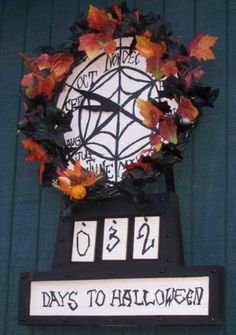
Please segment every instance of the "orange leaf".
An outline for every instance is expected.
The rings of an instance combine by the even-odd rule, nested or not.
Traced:
[[[25,149],[29,151],[29,153],[25,158],[25,160],[29,161],[45,159],[47,156],[47,155],[43,148],[36,142],[29,138],[21,140],[21,143]]]
[[[80,43],[78,51],[84,51],[88,57],[88,58],[93,59],[98,53],[98,52],[102,50],[103,48],[98,41],[100,37],[101,39],[101,34],[90,33],[84,35],[79,38]]]
[[[189,43],[187,47],[188,52],[190,57],[194,57],[200,61],[203,60],[208,60],[215,59],[214,53],[212,52],[211,48],[216,42],[218,38],[218,37],[207,35],[202,33],[198,33]]]
[[[152,146],[155,151],[158,152],[160,151],[162,143],[161,145],[161,136],[157,134],[153,134],[150,136],[151,144]]]
[[[88,57],[88,58],[93,59],[99,52],[99,51],[103,50],[109,54],[111,54],[115,51],[116,47],[116,42],[111,39],[107,38],[104,34],[101,33],[97,34],[93,33],[89,33],[82,36],[78,39],[80,40],[79,51],[84,51]]]
[[[92,5],[90,5],[88,15],[88,23],[90,28],[103,32],[106,30],[108,25],[114,25],[113,23],[106,12],[103,10],[101,10]]]
[[[57,82],[59,82],[62,80],[63,80],[65,74],[69,71],[74,59],[73,55],[60,53],[58,54],[52,55],[51,62],[51,69]]]
[[[165,51],[165,45],[163,42],[158,44],[159,43],[154,43],[150,41],[151,40],[144,36],[140,36],[136,35],[136,41],[137,41],[136,45],[136,49],[139,51],[140,55],[146,58],[154,57],[161,58],[163,55]]]
[[[163,114],[161,110],[148,101],[147,101],[140,99],[136,99],[137,105],[140,109],[140,113],[144,118],[143,122],[147,127],[152,128],[155,126],[156,126]]]
[[[177,144],[177,127],[171,117],[165,116],[160,121],[159,130],[160,134],[163,139],[175,144]]]
[[[195,120],[199,113],[197,109],[197,108],[194,107],[190,99],[186,98],[185,98],[183,99],[182,99],[178,107],[177,111],[178,115],[182,118],[187,118],[192,122]]]
[[[47,155],[43,148],[36,142],[31,139],[28,138],[23,140],[22,139],[21,143],[25,149],[29,151],[28,155],[25,158],[26,161],[31,161],[38,160],[40,161],[39,170],[38,168],[39,180],[42,185],[42,180],[43,174],[45,170],[45,164],[47,159]]]

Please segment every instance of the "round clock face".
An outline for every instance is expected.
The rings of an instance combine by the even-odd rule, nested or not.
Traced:
[[[101,53],[93,60],[87,59],[74,68],[73,72],[67,79],[63,90],[58,97],[57,107],[66,112],[73,111],[73,117],[70,131],[65,134],[65,140],[70,153],[67,158],[69,163],[75,163],[76,160],[80,160],[85,168],[105,171],[110,180],[119,181],[123,171],[123,165],[134,161],[140,152],[150,147],[150,129],[144,126],[136,102],[137,97],[146,100],[150,98],[159,100],[159,93],[163,88],[162,81],[158,81],[146,73],[146,63],[144,58],[140,56],[137,50],[130,51],[129,47],[134,38],[122,38],[116,40],[117,50],[110,58],[106,53]]]

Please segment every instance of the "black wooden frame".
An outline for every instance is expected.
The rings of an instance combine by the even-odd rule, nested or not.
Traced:
[[[131,200],[124,198],[115,198],[97,201],[93,200],[82,203],[74,213],[69,217],[64,216],[66,208],[62,207],[61,215],[56,245],[52,272],[34,273],[25,273],[21,274],[20,288],[19,323],[27,325],[139,325],[175,325],[179,324],[188,325],[219,325],[223,323],[223,304],[224,290],[223,283],[224,271],[222,267],[216,266],[184,267],[180,222],[179,215],[178,202],[176,194],[170,191],[162,194],[148,194],[137,207]],[[198,277],[202,276],[209,276],[209,316],[176,316],[172,315],[164,316],[38,316],[29,316],[30,298],[30,286],[32,281],[59,280],[78,280],[128,278],[154,278],[177,277]],[[132,239],[134,227],[134,220],[135,216],[160,216],[160,247],[158,259],[132,259]],[[129,220],[127,260],[102,260],[103,230],[103,219],[128,216]],[[96,252],[94,262],[72,262],[71,258],[74,221],[79,220],[94,220],[98,220]]]
[[[136,273],[127,270],[126,273],[119,273],[119,269],[112,273],[105,264],[99,271],[95,268],[87,273],[79,273],[75,270],[68,273],[57,272],[45,273],[47,272],[37,273],[22,273],[20,283],[20,300],[19,323],[27,325],[168,325],[219,325],[223,324],[223,280],[224,272],[222,267],[215,266],[207,267],[167,267],[160,270],[159,269],[147,267],[141,271],[139,267],[136,268]],[[177,316],[173,315],[159,316],[73,316],[29,316],[30,296],[30,286],[32,281],[57,280],[80,280],[118,278],[154,278],[177,277],[198,277],[209,276],[209,315],[191,316]]]

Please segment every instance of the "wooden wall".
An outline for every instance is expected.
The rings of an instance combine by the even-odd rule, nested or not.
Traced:
[[[19,144],[19,139],[16,134],[17,122],[22,112],[21,100],[19,96],[19,82],[24,70],[22,62],[18,55],[19,51],[29,52],[41,45],[58,45],[70,35],[68,29],[80,11],[86,11],[89,3],[87,0],[0,0],[0,113],[1,117],[0,128],[0,274],[0,335],[66,335],[81,334],[85,335],[112,334],[129,335],[133,334],[158,335],[236,335],[236,229],[236,161],[235,156],[236,136],[235,132],[236,122],[236,80],[236,46],[235,42],[236,26],[236,0],[128,0],[129,7],[140,7],[146,12],[150,11],[159,12],[166,20],[171,22],[175,33],[183,35],[185,41],[189,40],[193,34],[200,31],[219,36],[219,40],[216,48],[216,62],[203,64],[208,74],[204,82],[221,89],[214,110],[207,109],[184,156],[184,161],[176,167],[177,191],[180,200],[185,256],[187,265],[207,265],[216,264],[225,266],[227,276],[226,281],[227,299],[225,305],[226,317],[225,326],[212,326],[144,327],[134,328],[130,327],[100,328],[72,327],[27,327],[17,325],[18,293],[19,273],[23,271],[45,271],[50,270],[54,249],[60,202],[61,197],[55,190],[40,189],[37,183],[35,164],[27,164],[23,161],[24,153]],[[104,0],[95,0],[92,4],[102,7],[112,2]]]

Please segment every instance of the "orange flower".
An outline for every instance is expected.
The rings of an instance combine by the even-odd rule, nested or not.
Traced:
[[[45,163],[47,159],[47,155],[43,148],[36,142],[29,138],[22,140],[21,143],[25,149],[29,151],[28,155],[25,158],[26,161],[32,161],[36,160],[40,161],[39,170],[38,168],[39,180],[42,185],[42,179],[43,173],[45,169]]]
[[[143,124],[147,126],[148,128],[152,128],[156,126],[160,119],[163,115],[162,111],[158,108],[148,101],[147,101],[140,99],[136,99],[137,104],[140,109],[140,114],[144,117]]]
[[[202,33],[198,33],[189,43],[187,47],[188,52],[190,57],[194,57],[200,61],[203,60],[210,60],[215,59],[215,56],[211,49],[211,48],[216,42],[218,38],[218,37],[207,35]]]
[[[80,200],[84,198],[87,194],[87,192],[86,188],[91,186],[95,184],[99,177],[94,174],[96,173],[90,172],[82,168],[80,163],[81,162],[77,161],[72,169],[68,168],[63,171],[58,171],[58,173],[59,177],[55,180],[53,182],[53,186],[69,196],[72,199],[76,200]]]

